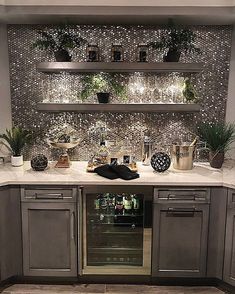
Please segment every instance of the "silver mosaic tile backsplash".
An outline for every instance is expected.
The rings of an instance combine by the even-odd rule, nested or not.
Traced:
[[[38,102],[69,102],[82,103],[79,96],[82,87],[80,74],[48,74],[37,72],[36,64],[41,61],[54,61],[54,56],[31,47],[37,36],[37,28],[50,29],[50,26],[24,25],[9,25],[8,29],[10,64],[12,107],[13,124],[32,130],[33,136],[33,144],[25,149],[25,159],[29,159],[38,152],[43,153],[51,159],[55,158],[59,151],[50,148],[46,141],[49,133],[61,128],[67,124],[73,127],[83,139],[80,145],[70,151],[71,159],[86,160],[96,151],[100,136],[99,129],[105,126],[107,140],[114,142],[119,146],[129,144],[136,157],[140,160],[142,135],[145,129],[150,129],[154,142],[154,149],[168,151],[171,142],[179,138],[183,140],[189,140],[193,137],[193,133],[198,122],[205,121],[211,122],[224,120],[227,94],[232,27],[228,26],[196,26],[191,28],[197,33],[196,45],[202,50],[202,54],[196,55],[181,56],[181,62],[204,62],[204,68],[202,72],[197,74],[135,74],[117,75],[117,79],[128,87],[128,100],[124,103],[162,103],[183,102],[182,94],[176,92],[186,76],[190,77],[199,97],[202,108],[200,113],[190,114],[168,113],[132,113],[128,114],[118,113],[87,114],[71,113],[48,113],[38,112],[36,108]],[[121,43],[124,49],[126,61],[136,61],[136,49],[139,43],[147,43],[155,40],[160,34],[162,27],[124,26],[102,26],[81,25],[72,28],[90,43],[97,43],[100,49],[102,61],[110,61],[111,43]],[[86,61],[86,44],[71,52],[75,61]],[[162,53],[149,49],[149,62],[162,61]],[[85,102],[96,103],[96,97],[91,97]],[[122,103],[117,97],[113,97],[111,102]]]

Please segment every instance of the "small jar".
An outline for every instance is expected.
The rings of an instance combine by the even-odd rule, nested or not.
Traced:
[[[124,56],[123,48],[121,44],[112,44],[111,55],[111,61],[114,62],[122,62],[124,59],[123,54]]]
[[[137,61],[140,62],[147,62],[148,60],[148,46],[145,44],[139,44],[137,48]]]
[[[87,61],[90,62],[98,62],[99,60],[99,48],[97,44],[89,44],[87,47]]]

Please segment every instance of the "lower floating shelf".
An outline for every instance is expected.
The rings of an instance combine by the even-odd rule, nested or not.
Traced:
[[[125,113],[132,112],[199,112],[201,107],[199,104],[141,104],[100,104],[66,103],[38,103],[37,108],[39,111],[50,112],[79,112],[83,113],[96,112],[121,112]]]

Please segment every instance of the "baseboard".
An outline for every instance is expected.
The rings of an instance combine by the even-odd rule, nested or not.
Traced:
[[[216,279],[217,281],[217,288],[218,288],[226,293],[233,294],[235,294],[235,287],[230,285],[227,283],[218,279]]]
[[[112,276],[102,275],[83,275],[85,276],[73,277],[35,277],[15,276],[1,282],[0,283],[0,293],[6,288],[13,284],[47,284],[64,285],[68,285],[80,283],[97,283],[114,284],[112,283],[121,284],[143,284],[163,286],[212,286],[216,287],[220,289],[226,293],[235,294],[235,287],[232,286],[218,279],[214,278],[164,278],[145,276],[136,276],[116,275]]]
[[[11,277],[5,280],[0,282],[0,293],[5,289],[9,287],[10,286],[15,283],[16,279],[16,277]]]

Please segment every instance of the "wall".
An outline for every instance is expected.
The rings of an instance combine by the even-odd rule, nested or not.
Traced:
[[[229,86],[228,84],[228,98],[226,112],[226,121],[231,123],[235,123],[235,82],[234,84],[235,78],[235,30],[233,27],[232,42],[232,47],[230,63]],[[233,157],[231,158],[235,159],[235,142],[232,146],[232,149],[228,152],[228,156]]]
[[[150,129],[154,142],[154,149],[168,151],[172,142],[178,139],[191,140],[194,136],[196,124],[204,121],[212,122],[224,120],[226,105],[232,30],[230,26],[203,26],[191,27],[197,34],[196,45],[202,49],[202,55],[182,55],[181,62],[204,62],[204,69],[201,73],[189,75],[198,95],[202,108],[200,113],[190,114],[168,113],[133,114],[107,113],[86,114],[72,113],[38,113],[37,108],[37,103],[49,99],[53,102],[66,98],[70,102],[82,103],[79,97],[81,89],[81,75],[77,74],[65,75],[54,75],[37,72],[36,65],[38,61],[54,60],[53,56],[38,50],[32,50],[32,42],[37,39],[36,29],[45,27],[29,25],[10,25],[8,29],[9,41],[13,123],[28,128],[33,132],[34,139],[33,145],[25,151],[26,158],[30,159],[32,155],[42,151],[50,158],[54,158],[57,153],[46,144],[48,137],[59,131],[67,124],[76,129],[78,136],[83,137],[83,142],[71,152],[72,159],[87,160],[96,151],[99,141],[99,126],[105,126],[107,133],[107,139],[120,146],[128,143],[136,157],[140,160],[141,152],[141,144],[143,132],[146,128]],[[121,42],[126,52],[124,60],[131,61],[135,60],[137,45],[142,42],[149,42],[157,38],[161,31],[161,27],[123,26],[78,26],[71,28],[89,41],[98,43],[102,54],[102,60],[109,61],[111,44],[117,42]],[[127,85],[129,93],[129,103],[137,103],[141,102],[158,103],[172,98],[169,89],[175,82],[180,83],[188,75],[182,74],[163,74],[153,75],[147,74],[142,76],[136,75],[120,75],[116,78]],[[85,45],[72,52],[74,60],[86,61]],[[149,61],[162,61],[162,53],[155,50],[149,50]],[[130,87],[138,83],[139,87],[133,92]],[[90,103],[96,103],[96,98],[91,96]],[[117,97],[113,97],[113,101],[122,103]],[[144,84],[144,91],[140,90]]]
[[[1,133],[11,126],[11,104],[10,89],[9,68],[8,50],[7,37],[7,29],[5,25],[0,25],[0,45],[1,43],[0,50],[0,133]],[[3,146],[0,145],[0,157],[3,153],[5,155],[7,150],[3,150]]]

